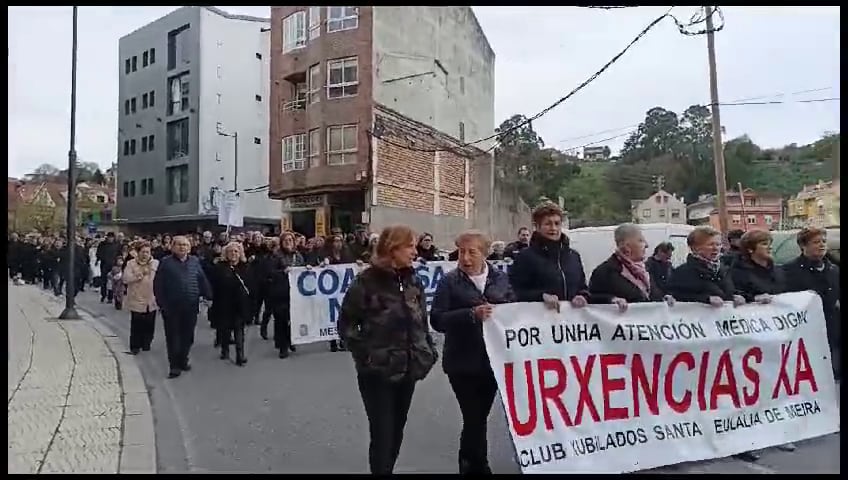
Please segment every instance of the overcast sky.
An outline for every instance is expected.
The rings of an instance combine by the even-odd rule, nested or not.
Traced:
[[[605,10],[570,7],[473,7],[496,54],[496,85],[495,112],[497,123],[516,113],[533,115],[578,85],[627,45],[649,23],[669,7],[645,7]],[[727,27],[716,35],[720,99],[723,103],[760,96],[764,100],[792,100],[839,97],[839,7],[724,7]],[[641,122],[647,110],[657,105],[679,112],[692,104],[709,102],[706,36],[685,37],[668,19],[657,26],[597,80],[533,125],[549,146],[567,149],[628,132],[623,128]],[[9,176],[21,176],[43,163],[66,165],[69,140],[71,7],[9,7]],[[79,8],[79,43],[77,149],[80,159],[107,166],[115,159],[118,110],[118,38],[179,7],[103,7],[91,6]],[[747,133],[758,145],[769,146],[811,142],[827,131],[839,131],[839,101],[724,107],[721,120],[730,137]],[[269,17],[271,7],[221,6],[227,12]],[[697,10],[693,7],[676,7],[672,13],[685,21]],[[622,136],[606,142],[615,152],[626,137]],[[823,90],[797,95],[791,93],[815,89]]]

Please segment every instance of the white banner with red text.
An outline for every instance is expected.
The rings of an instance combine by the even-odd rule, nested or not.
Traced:
[[[356,275],[363,268],[355,264],[343,264],[321,267],[297,267],[289,270],[291,318],[291,336],[293,345],[297,345],[339,339],[336,327],[344,295],[347,291]],[[456,262],[440,261],[433,261],[414,265],[416,273],[424,285],[428,311],[436,288],[444,274],[456,268]],[[498,268],[504,270],[508,268],[509,262],[490,262]]]
[[[624,473],[684,462],[717,458],[839,432],[837,396],[820,297],[808,291],[775,296],[772,303],[717,307],[681,302],[672,307],[663,303],[633,304],[622,314],[613,306],[591,306],[577,310],[564,303],[560,313],[545,308],[541,303],[519,303],[496,306],[492,317],[484,323],[484,337],[523,473]]]

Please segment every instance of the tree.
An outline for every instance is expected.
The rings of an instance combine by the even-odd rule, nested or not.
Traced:
[[[56,167],[50,164],[42,164],[30,173],[25,175],[25,180],[30,181],[37,182],[54,180],[61,175],[61,171]]]

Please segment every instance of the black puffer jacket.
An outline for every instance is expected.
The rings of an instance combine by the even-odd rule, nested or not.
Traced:
[[[786,284],[783,271],[772,263],[768,267],[764,267],[752,261],[750,257],[746,255],[740,255],[734,262],[730,269],[732,280],[737,293],[745,298],[747,302],[753,302],[755,297],[762,294],[777,295],[786,291]]]
[[[801,255],[792,261],[782,266],[786,280],[786,291],[791,292],[813,290],[821,297],[824,316],[827,324],[828,337],[833,345],[841,345],[841,321],[838,309],[836,305],[840,298],[840,274],[839,267],[826,258],[823,262],[823,268],[817,269],[813,261]]]
[[[458,374],[492,374],[482,332],[482,323],[475,318],[472,312],[472,308],[486,303],[497,304],[514,302],[515,298],[507,274],[490,265],[483,294],[467,275],[457,268],[449,272],[443,277],[435,291],[430,313],[430,321],[434,330],[445,334],[442,366],[447,375]]]
[[[209,310],[210,321],[213,328],[226,328],[230,329],[242,327],[252,314],[252,310],[250,298],[250,292],[247,277],[247,267],[246,263],[240,263],[233,267],[223,260],[211,267],[211,275],[209,279],[211,284],[214,300]]]
[[[518,254],[509,270],[509,278],[518,302],[541,302],[544,293],[556,295],[561,301],[569,301],[579,294],[589,299],[588,288],[580,254],[570,248],[568,238],[563,234],[559,242],[551,242],[534,231],[530,245]]]
[[[673,268],[671,262],[666,262],[658,260],[654,257],[650,257],[645,261],[645,265],[653,283],[654,283],[661,294],[664,295],[667,293],[669,279]]]
[[[352,354],[358,373],[378,375],[389,381],[400,381],[405,379],[418,380],[425,378],[437,360],[438,355],[428,328],[425,291],[424,286],[411,267],[398,271],[371,266],[357,276],[344,297],[338,322],[339,336],[347,345]]]
[[[726,301],[733,301],[733,295],[737,294],[728,268],[722,264],[717,271],[711,271],[704,262],[690,254],[685,263],[674,269],[669,280],[668,293],[673,296],[676,300],[684,302],[695,302],[709,304],[709,297],[714,296],[719,297]]]
[[[288,252],[281,250],[271,255],[269,262],[268,275],[266,281],[267,297],[271,304],[278,308],[290,305],[290,286],[289,275],[287,270],[291,267],[303,266],[305,263],[302,255],[298,252]]]

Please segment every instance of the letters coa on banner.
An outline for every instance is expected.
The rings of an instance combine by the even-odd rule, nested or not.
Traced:
[[[714,308],[699,304],[679,303],[672,308],[663,303],[630,305],[626,314],[619,313],[614,306],[591,306],[576,310],[563,303],[561,314],[544,308],[541,302],[497,305],[491,319],[483,324],[488,355],[496,378],[523,473],[624,473],[684,462],[716,458],[839,432],[839,410],[820,298],[809,291],[775,296],[772,304]]]

